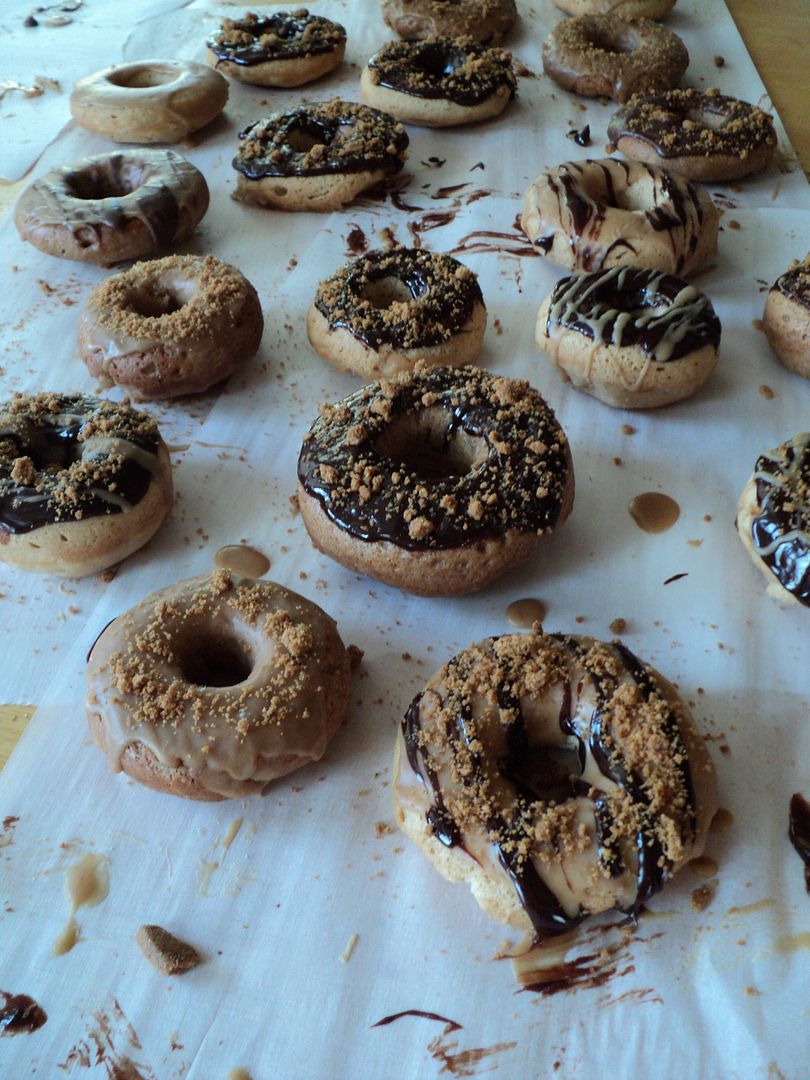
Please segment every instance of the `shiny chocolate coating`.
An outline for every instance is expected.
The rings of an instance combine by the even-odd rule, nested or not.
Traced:
[[[207,41],[207,46],[220,60],[244,66],[252,66],[269,61],[295,59],[332,52],[346,40],[346,32],[343,26],[324,17],[311,14],[305,9],[297,9],[292,12],[283,11],[260,16],[251,13],[238,20],[225,20],[220,32]]]
[[[754,551],[791,595],[806,606],[810,606],[810,433],[803,433],[773,451],[761,455],[757,460],[754,474],[758,512],[751,524]]]
[[[511,98],[515,95],[516,81],[509,54],[499,49],[486,47],[469,38],[435,37],[420,41],[389,42],[368,62],[372,78],[383,87],[420,98],[446,100],[465,106],[474,106],[487,99],[502,86],[509,86]]]

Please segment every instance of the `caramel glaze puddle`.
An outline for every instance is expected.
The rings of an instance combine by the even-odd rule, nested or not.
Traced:
[[[53,955],[60,956],[70,951],[79,939],[79,927],[74,916],[79,908],[96,906],[106,898],[109,892],[109,872],[106,857],[88,852],[66,870],[66,887],[71,906],[70,916],[66,925],[53,944]]]
[[[716,812],[710,824],[709,829],[713,832],[723,831],[728,828],[733,824],[734,818],[733,814],[725,808],[719,808]]]
[[[701,856],[691,860],[688,864],[690,870],[699,877],[706,878],[710,878],[716,875],[718,871],[718,865],[715,860],[707,856]]]
[[[656,492],[646,492],[635,497],[628,505],[628,511],[638,526],[644,531],[655,534],[662,533],[670,529],[676,522],[680,515],[680,508],[678,503],[670,497],[662,493]]]
[[[214,564],[217,569],[225,569],[244,577],[255,579],[262,577],[270,568],[270,561],[263,553],[248,545],[226,545],[218,550],[214,557]]]
[[[507,606],[506,615],[509,622],[520,628],[531,628],[535,622],[542,623],[546,613],[546,608],[542,601],[531,598],[525,598],[514,601]]]
[[[0,1037],[9,1037],[21,1034],[29,1034],[37,1030],[47,1022],[47,1014],[31,997],[25,994],[11,994],[0,990]]]
[[[762,333],[766,332],[764,323],[762,319],[757,318],[752,320],[751,324],[753,328]]]

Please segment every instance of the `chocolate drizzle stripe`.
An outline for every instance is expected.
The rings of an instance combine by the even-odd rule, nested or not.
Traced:
[[[789,820],[789,838],[794,847],[804,864],[804,877],[807,890],[810,894],[810,805],[800,793],[795,793],[790,799]]]
[[[750,524],[754,550],[784,588],[803,604],[810,606],[810,433],[802,433],[772,452],[761,455],[756,464],[754,474],[758,512]]]

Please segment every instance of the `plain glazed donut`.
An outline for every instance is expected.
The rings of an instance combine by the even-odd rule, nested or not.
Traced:
[[[540,253],[567,269],[596,270],[627,265],[661,270],[684,277],[702,267],[716,253],[720,213],[705,190],[675,175],[642,163],[608,160],[571,162],[547,170],[527,189],[521,225]]]
[[[203,64],[177,60],[147,60],[111,66],[77,81],[70,96],[71,114],[81,126],[114,142],[135,143],[177,143],[222,113],[228,98],[228,83],[224,77]]]
[[[343,60],[346,43],[346,32],[343,26],[321,16],[310,14],[305,7],[289,12],[283,11],[262,15],[247,13],[241,20],[224,19],[219,32],[207,42],[209,64],[239,82],[270,87],[291,87],[309,83],[337,67]]]
[[[169,455],[153,419],[129,406],[85,395],[43,394],[19,395],[0,406],[0,561],[27,570],[81,578],[113,566],[144,545],[156,533],[174,503]]]
[[[655,165],[659,164],[692,180],[710,182],[734,180],[764,168],[774,156],[777,140],[771,117],[761,109],[713,90],[703,93],[690,88],[637,95],[615,113],[607,127],[610,145],[632,159]]]
[[[90,372],[106,386],[117,385],[141,401],[202,392],[229,376],[258,350],[263,330],[262,310],[256,290],[236,268],[213,257],[185,255],[136,264],[130,270],[106,279],[92,291],[79,321],[78,349]]]
[[[334,99],[328,102],[301,106],[257,122],[240,133],[240,144],[232,166],[238,171],[236,199],[278,209],[294,211],[332,211],[350,202],[358,195],[401,170],[407,155],[408,137],[403,126],[386,114],[363,105]]]
[[[209,192],[203,174],[181,156],[167,149],[122,150],[90,157],[53,170],[24,189],[15,209],[15,223],[21,238],[45,252],[58,257],[106,265],[152,253],[191,234],[209,206]]]
[[[810,607],[810,432],[805,432],[758,457],[753,473],[743,489],[738,502],[736,524],[739,535],[747,552],[768,581],[767,593],[781,603],[796,603]]]
[[[533,633],[490,638],[458,654],[433,676],[408,709],[397,738],[393,774],[395,821],[451,882],[469,882],[475,899],[491,918],[534,933],[537,941],[569,931],[590,915],[615,908],[636,916],[644,903],[689,861],[701,854],[716,806],[715,771],[690,713],[672,685],[618,641],[608,645],[589,638],[543,633],[537,623]]]
[[[611,15],[626,20],[643,18],[657,20],[665,18],[676,4],[677,0],[554,0],[554,5],[570,16],[576,16],[598,14]]]
[[[688,67],[689,54],[681,39],[671,31],[648,19],[629,21],[609,15],[585,15],[562,21],[551,32],[544,43],[542,53],[544,70],[548,76],[565,89],[586,97],[607,97],[625,103],[634,93],[666,89],[676,86]]]
[[[500,49],[483,46],[470,38],[431,37],[422,41],[390,42],[371,58],[361,77],[361,93],[367,104],[386,111],[403,122],[433,127],[454,126],[482,121],[500,114],[515,95],[516,82],[510,54]]]
[[[449,3],[445,0],[382,0],[382,13],[385,23],[404,39],[417,40],[432,36],[447,36],[451,37],[470,36],[483,43],[498,43],[518,18],[515,0],[453,0]]]
[[[123,772],[153,790],[204,801],[258,794],[269,782],[321,758],[346,715],[350,690],[349,659],[333,620],[317,605],[276,583],[239,578],[222,569],[164,588],[106,626],[90,650],[87,673],[87,706],[90,734],[105,754],[111,771]]]
[[[429,365],[461,365],[472,362],[480,351],[486,325],[486,309],[475,273],[452,257],[419,249],[372,250],[345,265],[339,272],[319,285],[307,322],[309,341],[320,356],[341,370],[354,371],[367,380],[389,376],[411,369],[420,360]]]
[[[571,384],[609,405],[620,408],[652,408],[670,404],[692,395],[708,378],[717,364],[721,327],[708,298],[684,280],[658,271],[620,267],[562,278],[541,306],[537,320],[536,341]]]
[[[797,262],[777,280],[768,292],[763,318],[765,331],[769,345],[782,364],[790,370],[805,378],[810,378],[810,254],[801,262]]]
[[[298,504],[313,545],[347,567],[417,595],[438,596],[473,592],[533,553],[537,538],[565,522],[573,504],[574,480],[568,440],[544,399],[526,383],[492,375],[474,368],[418,367],[414,372],[365,387],[333,406],[324,407],[304,440],[298,463]]]

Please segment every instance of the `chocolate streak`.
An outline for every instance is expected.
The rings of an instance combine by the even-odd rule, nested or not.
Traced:
[[[346,31],[341,25],[323,17],[309,14],[304,8],[302,13],[278,12],[252,20],[244,19],[233,21],[233,30],[250,34],[254,40],[250,43],[231,44],[227,40],[229,30],[224,30],[207,42],[207,46],[220,60],[244,66],[250,66],[273,60],[287,60],[325,54],[335,51],[346,38]],[[270,44],[261,42],[261,37],[272,34],[276,40]]]
[[[419,98],[446,100],[465,106],[474,106],[489,98],[502,86],[510,87],[510,98],[515,96],[516,80],[507,54],[471,41],[460,42],[451,38],[441,38],[428,41],[389,42],[370,62],[368,67],[375,72],[381,86]]]
[[[790,800],[789,837],[795,849],[804,863],[804,875],[807,890],[810,894],[810,805],[800,793],[795,793]]]
[[[23,1034],[29,1034],[37,1030],[47,1022],[47,1014],[30,996],[23,994],[11,994],[0,990],[0,1037],[7,1037]]]
[[[797,302],[806,308],[810,310],[810,259],[806,259],[792,269],[781,275],[773,287],[789,299]]]
[[[810,503],[807,496],[810,491],[810,433],[803,433],[773,452],[764,454],[757,460],[754,474],[758,512],[751,525],[753,545],[757,555],[768,566],[782,586],[804,605],[810,606]]]

